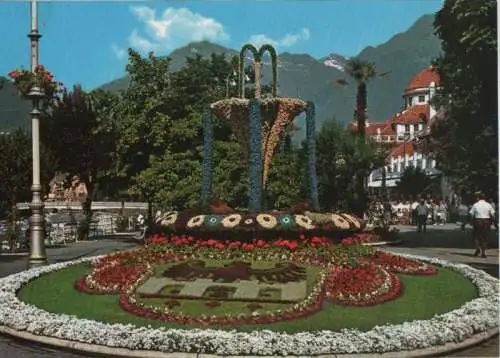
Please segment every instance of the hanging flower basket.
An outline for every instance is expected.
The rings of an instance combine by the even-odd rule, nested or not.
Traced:
[[[42,65],[36,66],[36,68],[34,73],[21,68],[12,70],[8,75],[11,80],[16,87],[20,96],[24,98],[28,98],[29,93],[34,85],[37,84],[43,92],[45,98],[50,99],[54,97],[59,93],[62,93],[64,90],[62,82],[57,82],[51,72],[47,70]]]

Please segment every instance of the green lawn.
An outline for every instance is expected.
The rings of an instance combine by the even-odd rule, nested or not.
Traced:
[[[459,307],[477,296],[477,289],[468,279],[449,269],[439,268],[438,274],[433,276],[415,276],[399,275],[404,287],[404,292],[402,296],[392,301],[369,307],[347,307],[326,303],[321,312],[302,319],[271,324],[231,327],[242,331],[260,329],[268,329],[276,331],[294,332],[330,329],[337,330],[344,328],[356,328],[367,331],[377,325],[388,323],[394,324],[417,319],[428,319],[435,315],[447,312]],[[77,292],[73,286],[76,279],[84,276],[89,270],[88,264],[81,264],[45,275],[26,284],[19,292],[20,299],[50,312],[70,314],[79,317],[113,323],[131,323],[137,325],[150,325],[154,327],[189,328],[196,327],[145,319],[135,316],[124,311],[119,307],[116,295],[89,295]]]

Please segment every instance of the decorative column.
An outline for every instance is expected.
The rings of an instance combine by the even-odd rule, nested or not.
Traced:
[[[308,155],[308,170],[309,182],[310,198],[312,206],[315,211],[319,211],[318,184],[316,169],[316,142],[315,119],[315,106],[312,101],[308,101],[308,105],[306,111],[306,136]]]
[[[263,185],[262,181],[263,177],[263,165],[262,142],[262,134],[260,106],[260,101],[257,99],[251,99],[249,105],[249,187],[249,212],[257,212],[261,210],[262,192]]]
[[[261,96],[261,84],[262,66],[262,62],[257,60],[254,60],[255,88],[255,98],[260,98]]]
[[[32,190],[32,201],[30,206],[32,215],[30,221],[30,255],[28,261],[29,267],[35,267],[45,265],[47,261],[45,249],[45,224],[43,212],[44,205],[41,199],[40,169],[39,120],[40,113],[39,104],[44,95],[38,83],[35,82],[28,95],[32,100],[32,109],[30,113],[32,120],[32,170],[33,174],[31,192]],[[38,44],[41,37],[38,31],[37,0],[31,0],[31,30],[29,34],[31,49],[31,72],[35,75],[38,64]]]
[[[212,167],[213,157],[213,134],[212,113],[210,107],[206,106],[204,109],[202,119],[203,130],[204,144],[204,151],[202,169],[202,187],[201,200],[203,205],[206,205],[210,199],[212,188]]]

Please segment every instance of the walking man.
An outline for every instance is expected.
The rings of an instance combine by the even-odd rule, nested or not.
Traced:
[[[426,232],[426,225],[428,213],[428,208],[426,204],[424,199],[421,199],[421,200],[417,207],[416,206],[417,222],[417,232],[421,232],[423,228],[423,232]]]
[[[470,211],[470,214],[473,220],[473,232],[476,248],[474,256],[479,256],[480,253],[482,258],[487,258],[485,253],[488,235],[492,222],[495,218],[495,211],[490,203],[485,200],[486,198],[483,193],[478,193],[478,198],[477,202],[473,205]]]

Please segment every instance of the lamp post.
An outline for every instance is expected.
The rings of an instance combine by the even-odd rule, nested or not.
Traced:
[[[32,103],[32,109],[30,113],[32,120],[32,184],[31,188],[32,194],[30,228],[30,255],[27,263],[31,267],[35,267],[45,265],[47,261],[45,250],[44,220],[43,211],[44,205],[41,199],[40,166],[39,129],[39,118],[40,114],[39,105],[40,101],[45,95],[36,80],[29,93]],[[28,35],[30,40],[31,50],[31,72],[35,75],[38,64],[38,43],[41,36],[38,31],[38,5],[36,0],[30,0],[31,31]]]

